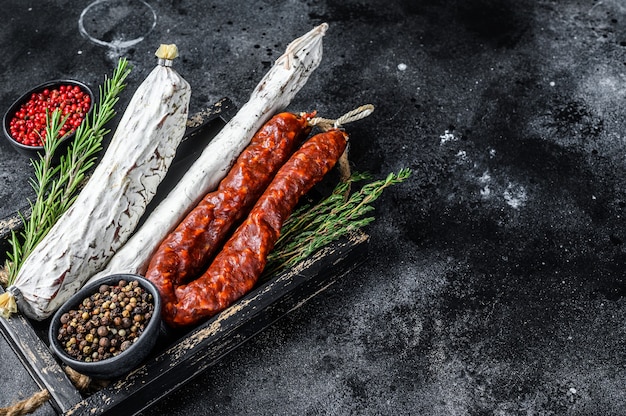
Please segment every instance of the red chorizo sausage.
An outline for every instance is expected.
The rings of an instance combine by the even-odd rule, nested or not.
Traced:
[[[240,155],[233,166],[214,192],[210,192],[162,242],[151,259],[145,276],[156,285],[162,296],[164,305],[175,301],[175,287],[196,277],[204,271],[217,250],[237,223],[244,218],[273,178],[277,171],[288,159],[296,148],[308,135],[311,129],[308,123],[314,113],[296,115],[291,113],[281,113],[269,120],[253,137],[250,143]]]
[[[255,284],[262,272],[267,260],[267,256],[273,247],[280,234],[281,226],[296,206],[299,199],[324,177],[340,158],[347,145],[347,134],[337,128],[315,135],[302,145],[278,172],[273,180],[251,210],[249,215],[226,243],[203,275],[190,283],[176,287],[177,303],[170,303],[164,306],[163,315],[166,322],[172,326],[185,326],[196,323],[221,311],[250,290]]]

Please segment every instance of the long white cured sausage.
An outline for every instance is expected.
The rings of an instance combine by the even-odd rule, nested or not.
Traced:
[[[207,193],[216,188],[219,182],[227,173],[238,156],[249,143],[255,132],[274,114],[288,105],[296,94],[306,82],[313,71],[318,67],[322,57],[322,39],[329,25],[323,23],[289,44],[284,54],[280,57],[254,90],[249,100],[209,144],[172,191],[168,195],[155,209],[137,231],[119,251],[114,255],[108,265],[99,273],[94,276],[92,280],[112,273],[133,273],[144,274],[150,259],[160,243],[201,199]]]
[[[70,208],[66,211],[25,261],[13,285],[6,289],[16,297],[18,309],[26,315],[37,320],[45,319],[73,294],[95,273],[101,270],[115,253],[127,240],[135,229],[170,165],[180,142],[184,136],[191,92],[190,86],[170,65],[177,52],[174,45],[167,45],[171,48],[158,49],[165,52],[165,57],[159,57],[159,63],[137,89],[124,113],[105,153],[86,185]]]

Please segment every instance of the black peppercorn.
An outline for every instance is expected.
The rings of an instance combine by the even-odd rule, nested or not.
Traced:
[[[102,325],[103,326],[98,327],[97,332],[98,336],[101,337],[105,337],[108,335],[109,331],[109,330],[106,326]]]

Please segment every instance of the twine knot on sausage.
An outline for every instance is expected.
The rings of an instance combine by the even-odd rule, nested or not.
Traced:
[[[320,117],[316,117],[309,120],[309,125],[318,127],[323,131],[328,131],[332,129],[341,129],[346,124],[363,119],[371,114],[374,110],[374,106],[371,104],[364,104],[334,120]],[[349,143],[344,152],[341,156],[338,162],[338,166],[340,173],[340,180],[343,182],[348,182],[351,175],[351,170],[348,156],[349,150]],[[350,191],[350,186],[348,186],[345,196],[347,197]]]
[[[309,122],[310,125],[319,127],[322,131],[327,131],[333,128],[341,129],[343,125],[360,120],[370,115],[374,110],[374,106],[371,104],[365,104],[349,112],[334,120],[320,117],[312,118]]]
[[[294,61],[298,58],[298,53],[309,53],[308,47],[311,42],[318,41],[326,32],[329,26],[327,23],[322,23],[306,34],[292,41],[287,47],[284,53],[276,60],[276,64],[282,63],[284,69],[291,70],[294,65]]]

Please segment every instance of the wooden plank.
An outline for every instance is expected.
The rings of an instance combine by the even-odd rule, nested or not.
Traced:
[[[297,308],[344,276],[363,262],[366,256],[369,237],[363,233],[353,233],[349,237],[331,244],[294,268],[259,287],[222,313],[193,330],[124,378],[77,404],[67,415],[108,415],[135,414],[149,407],[169,393],[179,388],[245,342],[283,316]]]

